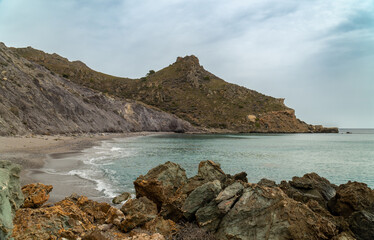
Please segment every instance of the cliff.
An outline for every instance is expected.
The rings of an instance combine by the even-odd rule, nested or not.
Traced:
[[[44,66],[48,69],[81,85],[121,98],[137,100],[171,113],[199,127],[214,131],[257,132],[274,132],[278,133],[285,132],[289,133],[296,132],[338,132],[337,128],[327,129],[310,125],[296,118],[294,110],[285,106],[284,99],[277,99],[237,85],[226,82],[203,68],[200,64],[198,58],[194,56],[178,57],[176,62],[165,68],[156,72],[152,70],[146,76],[139,79],[119,78],[94,71],[79,61],[71,62],[56,54],[49,54],[29,47],[20,49],[12,48],[13,51],[29,60]]]
[[[118,132],[147,131],[172,131],[183,132],[193,130],[191,124],[171,114],[162,111],[158,109],[136,101],[116,98],[74,83],[36,63],[27,60],[7,48],[4,44],[0,44],[0,135],[21,135],[30,133],[39,134],[77,133]]]

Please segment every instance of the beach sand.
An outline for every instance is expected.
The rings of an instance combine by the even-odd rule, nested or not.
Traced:
[[[156,133],[142,132],[137,133],[105,134],[85,134],[74,136],[47,136],[9,137],[0,137],[0,160],[8,160],[21,165],[23,169],[21,173],[21,185],[38,182],[45,184],[52,185],[54,188],[50,195],[51,196],[49,202],[56,202],[74,193],[86,196],[94,200],[109,200],[97,197],[101,195],[95,188],[95,183],[80,178],[76,176],[58,175],[48,174],[44,168],[53,169],[76,169],[82,162],[78,160],[82,150],[97,145],[102,141],[116,138],[120,138],[149,135]]]

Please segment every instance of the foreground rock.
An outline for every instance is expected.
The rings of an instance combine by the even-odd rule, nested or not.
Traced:
[[[45,185],[40,183],[35,183],[37,184],[29,184],[22,187],[22,192],[24,196],[25,199],[23,204],[22,207],[27,208],[36,208],[41,207],[44,203],[48,201],[49,197],[49,193],[53,190],[53,186],[49,185]]]
[[[10,163],[9,161],[0,161],[0,239],[8,239],[12,233],[13,225],[13,217],[15,213],[23,203],[23,196],[20,185],[19,176],[21,170],[19,165]]]
[[[338,187],[314,173],[307,174],[302,177],[295,177],[290,181],[278,185],[273,181],[264,178],[257,184],[246,183],[246,174],[241,173],[233,176],[226,175],[217,163],[210,161],[204,161],[199,164],[198,174],[188,179],[183,169],[177,164],[168,162],[152,169],[144,176],[140,176],[134,183],[137,193],[137,199],[129,199],[119,210],[106,203],[99,203],[82,196],[73,195],[51,206],[38,207],[37,203],[17,210],[14,225],[13,238],[18,239],[110,239],[159,239],[204,240],[208,239],[229,240],[259,239],[300,240],[317,240],[321,239],[342,240],[372,240],[374,236],[374,193],[365,183],[349,182]],[[41,185],[36,184],[25,187],[24,189],[44,189]],[[27,192],[43,192],[30,190]]]

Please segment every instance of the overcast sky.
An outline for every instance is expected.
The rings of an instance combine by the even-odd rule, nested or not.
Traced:
[[[196,55],[204,68],[227,81],[279,98],[285,98],[286,105],[296,110],[297,117],[311,124],[322,124],[328,126],[374,128],[374,1],[370,0],[281,0],[157,0],[133,1],[127,0],[0,0],[0,40],[8,46],[21,47],[30,46],[51,53],[57,53],[71,60],[81,60],[95,70],[118,76],[137,78],[144,76],[150,69],[158,70],[174,62],[178,56]]]

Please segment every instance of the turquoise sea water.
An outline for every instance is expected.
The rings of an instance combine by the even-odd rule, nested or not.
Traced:
[[[77,169],[71,170],[66,174],[74,175],[94,181],[98,189],[107,197],[111,197],[121,192],[127,191],[134,192],[133,181],[141,174],[146,174],[148,170],[167,161],[172,161],[181,165],[186,171],[189,178],[197,173],[198,162],[205,160],[212,160],[218,162],[226,173],[234,174],[243,171],[247,172],[249,182],[257,182],[262,178],[272,179],[279,183],[282,180],[289,180],[294,176],[300,176],[310,172],[315,172],[336,184],[341,184],[351,180],[364,182],[374,189],[374,130],[344,130],[340,132],[350,131],[354,134],[258,134],[218,135],[195,135],[175,134],[157,135],[116,139],[105,141],[100,145],[86,150],[79,156],[84,163]]]

